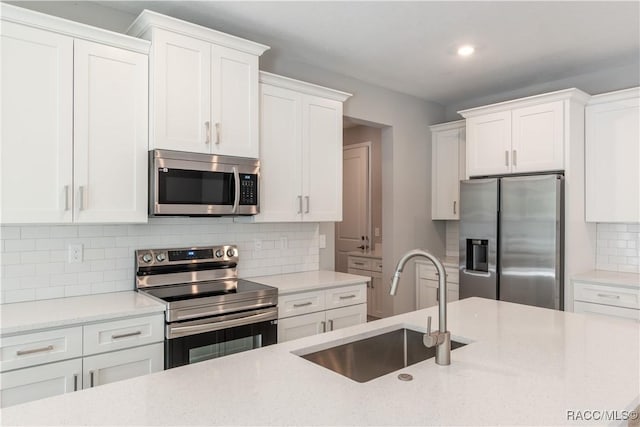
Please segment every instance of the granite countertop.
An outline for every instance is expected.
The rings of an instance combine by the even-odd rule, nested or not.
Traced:
[[[134,291],[119,292],[62,298],[15,303],[0,305],[0,335],[22,333],[35,330],[62,327],[90,322],[111,320],[111,319],[155,313],[165,312],[165,305],[149,297]]]
[[[280,295],[306,291],[326,289],[369,282],[371,277],[324,270],[312,271],[277,275],[263,276],[247,278],[248,280],[275,287],[277,287]]]
[[[585,420],[571,421],[570,412],[595,410],[626,411],[639,404],[640,352],[640,323],[626,320],[551,310],[479,298],[470,298],[448,304],[448,326],[454,339],[470,344],[452,351],[450,366],[438,366],[430,359],[364,383],[358,383],[297,356],[292,352],[323,348],[403,327],[424,331],[426,315],[431,315],[437,325],[437,306],[339,330],[110,384],[7,408],[1,411],[3,425],[376,425],[553,425],[584,424]],[[398,372],[412,374],[413,381],[399,381]]]
[[[587,272],[581,273],[573,276],[571,280],[576,281],[598,284],[607,284],[640,288],[640,274],[636,273],[617,272],[602,270],[592,270]]]

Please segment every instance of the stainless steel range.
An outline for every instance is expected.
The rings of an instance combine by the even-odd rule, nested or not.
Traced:
[[[166,304],[165,352],[165,368],[171,368],[277,343],[277,288],[237,278],[238,251],[236,246],[225,245],[191,248],[137,250],[135,254],[136,262],[136,290],[160,300]]]

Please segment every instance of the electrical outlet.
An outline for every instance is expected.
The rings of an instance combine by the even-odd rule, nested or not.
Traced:
[[[319,248],[321,249],[325,249],[326,247],[326,235],[322,234],[320,234],[319,237]]]
[[[70,244],[68,247],[68,262],[71,263],[81,263],[83,260],[83,245],[81,244]]]
[[[262,250],[262,241],[259,239],[254,239],[254,250],[258,251]]]
[[[288,239],[286,236],[282,236],[280,239],[280,243],[281,249],[287,249],[288,247]]]

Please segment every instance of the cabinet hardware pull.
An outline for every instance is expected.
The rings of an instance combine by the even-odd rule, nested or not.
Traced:
[[[344,296],[340,296],[339,299],[342,300],[354,298],[357,296],[355,294],[351,294],[351,295]]]
[[[218,122],[215,123],[216,135],[216,145],[219,145],[221,141],[220,138],[220,123]]]
[[[512,162],[513,166],[517,166],[517,150],[514,149],[512,155]]]
[[[620,295],[606,294],[598,293],[597,295],[598,297],[607,298],[616,299],[620,299]]]
[[[457,213],[456,210],[457,201],[454,201],[453,204],[453,213],[455,214]]]
[[[90,371],[90,387],[94,387],[94,371]]]
[[[326,332],[326,323],[325,321],[321,321],[322,332]]]
[[[301,195],[297,196],[298,198],[298,202],[299,208],[297,213],[300,214],[302,214],[302,196]]]
[[[354,262],[355,265],[364,266],[365,264],[366,263],[358,262]]]
[[[205,144],[209,144],[210,142],[211,136],[210,127],[210,123],[209,121],[205,121],[205,140]]]
[[[505,150],[505,166],[509,167],[509,154],[508,150]]]
[[[135,336],[143,334],[142,333],[142,331],[134,331],[136,332],[127,333],[116,335],[112,335],[111,338],[114,339],[118,339]]]
[[[79,186],[79,209],[80,211],[88,209],[87,208],[86,204],[87,200],[87,188],[84,186]]]
[[[301,303],[297,304],[293,304],[294,309],[295,308],[298,308],[312,305],[312,302],[308,301],[310,302]]]
[[[306,208],[305,213],[309,213],[310,211],[310,198],[309,196],[305,196],[306,202]]]
[[[65,199],[65,211],[67,211],[70,209],[69,200],[69,190],[70,186],[69,185],[65,185],[64,187]]]
[[[78,389],[78,374],[75,374],[73,375],[74,379],[74,391],[77,391]]]
[[[21,350],[16,352],[16,356],[21,356],[31,354],[49,351],[53,351],[54,347],[53,345],[48,345],[48,346],[40,348],[33,349],[27,350]]]
[[[331,320],[328,320],[329,324],[329,330],[332,331],[334,326],[333,320],[329,319]]]

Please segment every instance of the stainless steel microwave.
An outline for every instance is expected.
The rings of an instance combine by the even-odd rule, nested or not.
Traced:
[[[255,159],[157,149],[149,152],[149,215],[154,216],[213,216],[236,215],[254,215],[259,213],[259,160]]]

